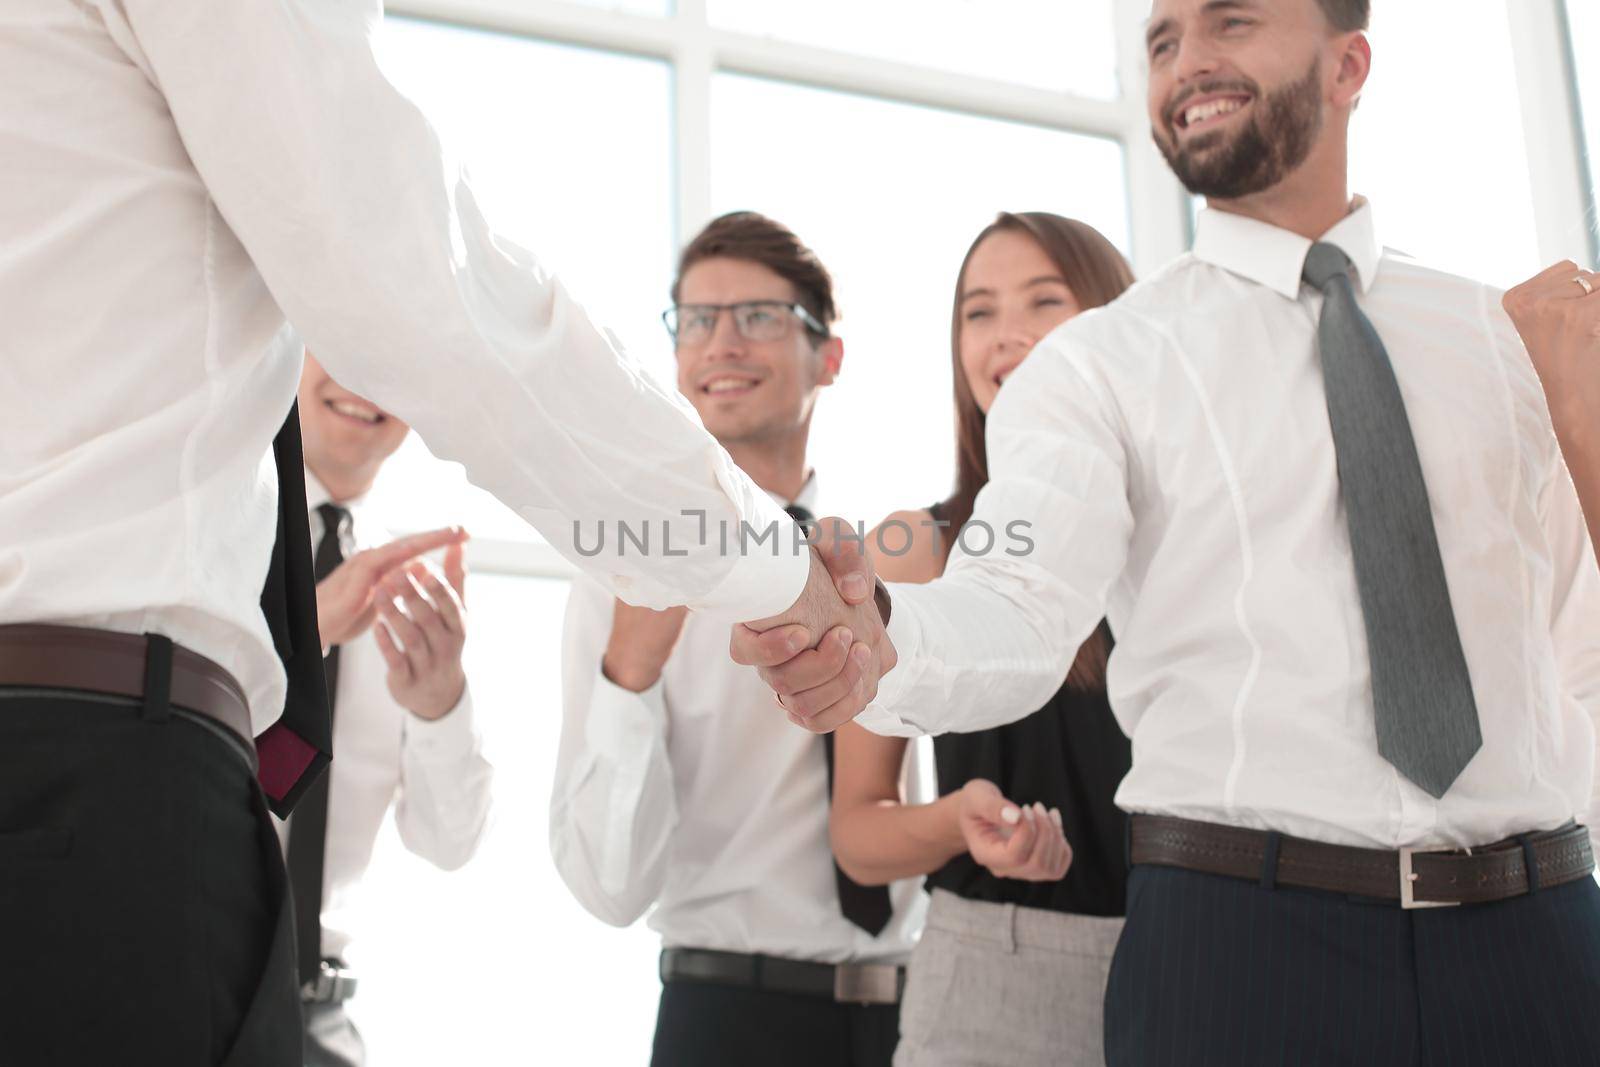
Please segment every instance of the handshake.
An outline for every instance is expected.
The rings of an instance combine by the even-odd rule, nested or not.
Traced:
[[[876,697],[879,680],[896,666],[897,654],[885,631],[890,609],[887,593],[877,581],[871,562],[862,551],[862,544],[842,518],[823,518],[816,523],[810,574],[800,598],[782,615],[735,626],[729,650],[736,663],[756,667],[793,723],[815,733],[826,733],[855,718]]]

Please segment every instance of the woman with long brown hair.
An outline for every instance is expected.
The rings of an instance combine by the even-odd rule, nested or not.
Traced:
[[[831,831],[836,859],[854,881],[878,884],[924,873],[933,897],[925,932],[911,960],[902,1012],[897,1067],[983,1062],[1025,1065],[1103,1064],[1101,1017],[1105,981],[1125,906],[1124,818],[1111,801],[1132,756],[1107,702],[1104,677],[1112,638],[1104,623],[1078,652],[1062,688],[1048,704],[1020,722],[983,732],[940,736],[933,741],[941,798],[930,804],[903,804],[900,779],[906,742],[847,725],[838,731]],[[928,508],[893,513],[866,542],[880,575],[890,581],[923,582],[939,577],[988,477],[984,435],[985,416],[1004,382],[1043,336],[1078,313],[1113,301],[1134,281],[1125,260],[1099,232],[1080,222],[1045,213],[1003,213],[973,241],[958,275],[951,326],[959,471],[952,496]],[[970,542],[981,547],[1002,531],[987,531]]]

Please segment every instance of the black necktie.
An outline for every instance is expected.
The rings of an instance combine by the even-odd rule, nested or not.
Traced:
[[[886,928],[892,915],[892,904],[888,886],[864,886],[851,879],[835,862],[834,867],[841,913],[853,924],[876,937]],[[827,773],[828,795],[831,803],[834,774],[834,735],[830,733],[823,735]],[[790,505],[784,509],[800,526],[808,528],[815,523],[815,518],[808,510],[798,505]]]
[[[284,819],[331,760],[331,732],[321,643],[317,628],[315,579],[312,566],[298,408],[295,404],[274,441],[273,451],[278,473],[279,495],[276,537],[261,599],[262,612],[286,673],[286,698],[281,717],[256,739],[260,783],[271,811]]]
[[[328,809],[329,775],[323,774],[304,792],[290,825],[287,865],[295,904],[296,932],[300,982],[315,981],[321,958],[321,916]],[[316,581],[320,582],[344,561],[340,538],[341,528],[350,516],[346,509],[327,503],[319,506],[318,511],[324,525],[323,534],[315,551],[313,567]],[[330,724],[335,707],[340,649],[335,645],[324,659]]]

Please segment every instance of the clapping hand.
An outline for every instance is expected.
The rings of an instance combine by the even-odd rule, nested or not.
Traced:
[[[818,521],[809,581],[797,602],[784,615],[735,626],[729,651],[736,662],[757,667],[793,723],[818,734],[831,731],[859,714],[876,696],[879,679],[896,665],[896,654],[885,630],[887,605],[874,602],[874,573],[858,539],[839,535],[850,527],[841,519],[827,518]]]
[[[379,585],[395,571],[425,553],[449,546],[458,546],[467,539],[467,532],[459,527],[450,527],[400,538],[383,546],[358,552],[344,561],[317,585],[316,594],[319,632],[325,649],[348,642],[361,635],[371,626],[376,614],[376,596]]]
[[[444,557],[444,580],[427,564],[418,561],[390,573],[381,584],[376,606],[384,624],[374,628],[375,639],[388,668],[387,687],[397,703],[421,718],[433,720],[443,717],[460,702],[466,683],[462,660],[466,629],[464,552],[460,543],[449,546]]]
[[[958,819],[963,837],[974,860],[999,877],[1036,882],[1057,881],[1064,876],[1071,863],[1072,850],[1065,838],[1060,812],[1055,809],[1046,810],[1042,805],[1019,806],[1006,799],[994,783],[981,779],[972,779],[961,790]]]

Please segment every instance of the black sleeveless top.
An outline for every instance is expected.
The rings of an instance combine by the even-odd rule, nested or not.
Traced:
[[[1105,693],[1061,688],[1044,707],[1016,723],[975,733],[942,735],[933,740],[940,795],[954,792],[974,777],[990,780],[1012,801],[1059,809],[1073,856],[1067,875],[1056,883],[1043,883],[996,877],[964,852],[927,878],[927,888],[941,888],[968,899],[1095,916],[1122,916],[1125,912],[1127,869],[1125,849],[1126,817],[1112,802],[1113,794],[1131,766],[1131,745],[1114,718]],[[934,507],[934,518],[941,518],[942,507]]]

